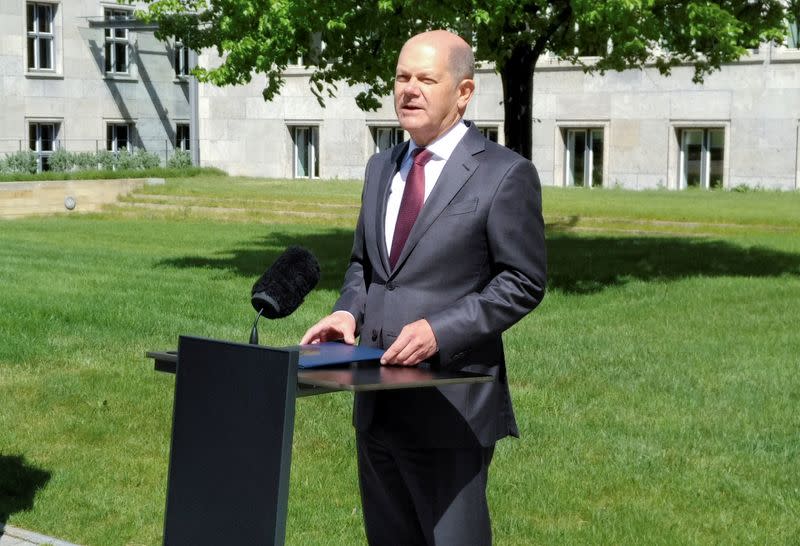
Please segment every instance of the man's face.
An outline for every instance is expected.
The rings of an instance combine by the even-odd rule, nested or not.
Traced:
[[[404,46],[398,59],[394,89],[395,109],[400,125],[407,131],[418,145],[425,146],[449,129],[459,117],[459,108],[461,97],[459,82],[455,81],[449,69],[447,48],[433,43],[413,40]]]

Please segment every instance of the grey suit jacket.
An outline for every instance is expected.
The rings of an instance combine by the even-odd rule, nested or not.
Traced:
[[[374,426],[388,427],[398,440],[413,446],[440,447],[488,446],[504,436],[518,434],[509,393],[501,334],[539,304],[545,293],[546,259],[540,183],[534,166],[521,156],[484,138],[472,124],[452,154],[417,219],[394,270],[389,267],[384,231],[384,216],[391,181],[407,149],[407,142],[372,157],[367,165],[360,212],[351,257],[340,296],[333,310],[347,310],[355,316],[362,344],[388,348],[406,324],[425,317],[436,335],[439,351],[431,361],[433,366],[492,374],[497,379],[491,383],[356,394],[353,423],[359,431]],[[528,347],[526,357],[535,361],[536,347]]]

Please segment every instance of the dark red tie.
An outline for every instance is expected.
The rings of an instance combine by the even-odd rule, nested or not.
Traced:
[[[425,188],[424,166],[431,159],[433,154],[425,148],[417,148],[412,152],[413,163],[406,179],[405,186],[395,227],[389,261],[393,270],[411,230],[424,202]]]

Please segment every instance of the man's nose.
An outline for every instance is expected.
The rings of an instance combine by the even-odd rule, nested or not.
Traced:
[[[404,90],[404,94],[409,95],[415,96],[419,94],[418,81],[414,79],[410,79],[406,84]]]

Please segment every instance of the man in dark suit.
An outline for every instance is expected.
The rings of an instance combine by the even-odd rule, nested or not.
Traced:
[[[354,408],[360,483],[367,538],[372,545],[475,545],[492,543],[486,492],[487,473],[496,441],[508,435],[518,436],[509,393],[501,334],[540,303],[545,291],[546,265],[540,184],[534,166],[525,158],[484,138],[473,124],[461,120],[474,91],[474,58],[469,44],[450,32],[434,31],[412,37],[403,47],[396,66],[395,107],[400,124],[413,139],[372,157],[367,166],[361,206],[350,262],[334,312],[306,331],[302,344],[341,339],[386,348],[382,364],[413,366],[425,361],[442,368],[491,374],[496,381],[489,383],[356,394]]]

